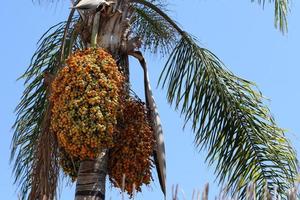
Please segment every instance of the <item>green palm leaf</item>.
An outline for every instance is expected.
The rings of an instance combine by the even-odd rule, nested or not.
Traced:
[[[158,51],[163,54],[168,54],[175,44],[177,36],[176,32],[173,27],[156,12],[144,6],[136,5],[134,7],[135,14],[134,19],[132,26],[133,33],[140,38],[143,42],[143,49],[151,51],[152,53],[156,53]],[[164,9],[166,5],[160,4],[160,9]]]
[[[161,10],[155,4],[142,0],[135,0],[161,15],[181,36],[173,50],[161,74],[160,83],[168,88],[168,99],[171,104],[175,104],[175,108],[180,110],[185,119],[185,123],[191,122],[195,135],[195,142],[197,146],[208,150],[207,160],[211,164],[215,164],[215,170],[220,183],[228,183],[229,192],[238,193],[241,199],[245,198],[247,183],[255,182],[257,195],[261,200],[265,184],[271,191],[276,187],[282,197],[286,197],[287,189],[293,186],[293,181],[297,171],[297,161],[295,152],[285,137],[282,129],[278,128],[273,120],[260,92],[256,90],[254,84],[246,80],[237,77],[227,70],[217,57],[208,50],[198,46],[196,40],[182,30]]]
[[[168,84],[168,99],[171,104],[174,103],[177,109],[180,108],[186,122],[192,122],[192,127],[195,133],[195,144],[201,148],[206,148],[208,151],[207,159],[210,164],[215,164],[215,172],[217,175],[220,183],[226,183],[233,194],[239,192],[239,199],[245,198],[247,183],[256,182],[256,193],[259,199],[263,198],[262,195],[266,184],[271,192],[276,187],[283,198],[286,197],[287,190],[292,187],[294,179],[297,173],[297,164],[295,152],[285,137],[283,131],[277,127],[267,107],[264,106],[263,98],[260,93],[254,90],[254,85],[250,82],[237,77],[227,70],[221,62],[209,51],[198,46],[191,37],[186,36],[177,45],[171,55],[162,74],[161,78],[163,85]]]
[[[274,3],[275,8],[274,9],[274,23],[276,28],[280,28],[278,29],[283,33],[287,32],[288,31],[288,27],[287,18],[289,7],[289,0],[267,0],[270,2]],[[265,5],[266,0],[251,0],[252,2],[256,1],[260,4]]]
[[[57,156],[56,158],[57,149],[55,148],[56,142],[52,135],[50,134],[44,118],[48,114],[47,87],[45,83],[45,74],[55,74],[61,63],[61,48],[63,41],[66,26],[67,22],[62,22],[50,28],[41,38],[37,49],[32,58],[31,63],[26,71],[19,79],[25,79],[25,83],[26,88],[23,93],[21,100],[16,109],[17,114],[17,118],[14,124],[14,133],[12,141],[11,160],[14,164],[13,171],[15,175],[15,182],[20,185],[20,199],[37,199],[33,196],[37,195],[35,189],[40,187],[39,184],[44,183],[50,188],[43,192],[55,195],[58,176]],[[74,26],[72,25],[66,38],[65,53],[71,50],[70,46],[73,34]],[[43,166],[49,170],[44,170],[44,174],[40,177],[41,169]],[[40,157],[46,152],[50,156],[45,158]],[[74,49],[78,45],[75,41]],[[42,142],[48,144],[43,147]],[[77,21],[74,18],[72,22]],[[45,140],[47,136],[49,140]]]

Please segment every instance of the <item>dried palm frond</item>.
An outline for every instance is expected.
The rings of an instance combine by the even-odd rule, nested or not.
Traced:
[[[15,182],[20,185],[20,199],[41,199],[44,194],[48,198],[52,199],[56,194],[56,189],[58,177],[56,140],[49,131],[49,103],[47,99],[48,94],[49,78],[51,74],[55,74],[61,63],[61,46],[63,42],[65,30],[67,22],[61,22],[48,30],[41,38],[38,43],[39,45],[32,58],[31,63],[26,71],[19,79],[25,79],[25,89],[20,102],[16,109],[17,114],[17,118],[14,124],[14,133],[12,141],[11,160],[14,164],[13,171],[15,175]],[[68,29],[67,33],[65,51],[68,51],[73,48],[78,48],[78,42],[71,42],[72,35],[77,18],[73,18],[71,25],[67,27]]]

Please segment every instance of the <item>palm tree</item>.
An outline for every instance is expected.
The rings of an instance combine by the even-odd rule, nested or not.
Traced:
[[[30,66],[20,78],[25,79],[26,88],[17,109],[17,117],[14,127],[15,132],[12,141],[12,151],[11,158],[14,164],[15,181],[20,184],[20,199],[55,199],[60,172],[59,159],[59,147],[56,136],[51,132],[50,125],[52,104],[48,97],[51,93],[51,84],[59,71],[65,64],[66,59],[77,50],[89,47],[101,47],[111,54],[126,77],[127,93],[129,93],[129,64],[128,57],[132,56],[139,61],[144,71],[145,93],[146,104],[150,114],[156,142],[156,147],[153,153],[162,191],[166,196],[166,173],[164,145],[159,116],[151,90],[146,63],[141,50],[149,50],[154,53],[161,53],[169,57],[162,71],[159,81],[160,85],[167,88],[167,100],[180,111],[184,119],[184,124],[191,122],[195,137],[196,148],[208,150],[207,158],[208,164],[215,164],[215,170],[219,183],[228,183],[228,192],[239,195],[239,199],[245,199],[247,184],[251,182],[255,183],[255,190],[258,198],[263,199],[263,191],[267,189],[273,194],[276,188],[281,197],[285,199],[289,188],[293,187],[295,177],[297,173],[297,160],[294,150],[285,136],[283,130],[277,126],[268,109],[264,104],[262,95],[256,88],[254,83],[238,77],[228,70],[220,60],[210,51],[198,45],[197,40],[186,32],[169,17],[166,11],[166,2],[162,0],[131,0],[99,1],[94,7],[82,0],[74,3],[75,7],[71,9],[68,20],[52,27],[41,37],[38,48],[32,58]],[[103,149],[95,160],[81,160],[78,174],[75,199],[105,199],[105,180],[107,173],[108,149]],[[287,18],[288,0],[273,0],[275,7],[275,24],[283,33],[287,31]],[[265,0],[257,2],[264,4]]]

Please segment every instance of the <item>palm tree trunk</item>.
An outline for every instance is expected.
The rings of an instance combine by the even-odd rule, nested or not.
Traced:
[[[107,172],[108,152],[105,148],[100,154],[97,159],[93,160],[86,160],[81,162],[78,174],[78,178],[77,180],[76,187],[75,200],[104,200],[105,198],[105,185]]]

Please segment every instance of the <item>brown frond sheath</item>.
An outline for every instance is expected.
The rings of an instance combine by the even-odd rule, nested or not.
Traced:
[[[152,92],[148,75],[148,72],[145,60],[141,52],[139,51],[133,51],[128,53],[139,60],[141,66],[142,66],[144,73],[144,81],[145,93],[146,103],[149,109],[153,128],[156,141],[156,146],[154,151],[154,155],[155,163],[161,188],[165,196],[166,196],[166,167],[165,152],[165,148],[161,122],[155,101]]]

